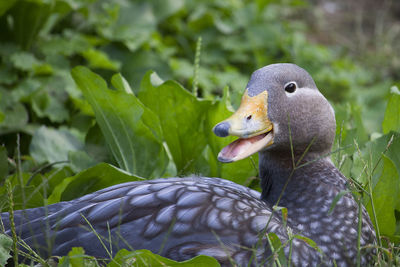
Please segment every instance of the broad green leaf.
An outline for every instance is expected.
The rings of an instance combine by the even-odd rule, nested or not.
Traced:
[[[30,208],[39,207],[44,205],[44,198],[40,191],[43,189],[32,186],[26,186],[22,187],[19,185],[13,186],[13,196],[14,210],[26,209]],[[9,200],[4,186],[0,188],[0,207],[5,207],[9,208]]]
[[[137,4],[126,5],[122,8],[118,8],[118,15],[116,19],[106,27],[98,24],[98,30],[102,35],[110,40],[120,41],[121,42],[132,51],[136,50],[144,43],[149,40],[155,29],[157,21],[151,6],[149,2],[135,3]]]
[[[7,91],[0,88],[0,111],[2,114],[1,118],[0,123],[1,132],[3,133],[8,131],[12,131],[16,129],[24,129],[28,121],[28,114],[26,109],[22,103],[16,101],[13,96],[12,92]]]
[[[11,62],[13,63],[14,67],[24,71],[28,71],[33,69],[35,66],[39,65],[39,60],[35,58],[35,57],[32,53],[24,52],[17,52],[10,57]]]
[[[118,91],[109,90],[106,84],[102,78],[85,67],[77,67],[72,70],[72,75],[75,81],[92,107],[96,115],[96,119],[111,150],[116,160],[121,168],[139,176],[151,178],[161,176],[165,169],[168,163],[168,158],[162,143],[162,133],[159,120],[155,114],[147,108],[132,94],[128,94],[120,90]]]
[[[51,13],[53,5],[53,3],[45,1],[31,1],[21,0],[16,3],[10,11],[10,14],[13,18],[14,28],[14,35],[17,42],[20,45],[24,48],[28,48],[31,46],[39,32],[47,20]]]
[[[114,165],[118,165],[118,164],[113,157],[112,152],[106,141],[98,124],[95,124],[94,126],[90,128],[86,136],[85,141],[85,150],[88,154],[94,161],[99,162],[104,162],[113,163]]]
[[[67,256],[62,257],[59,262],[58,267],[94,267],[99,265],[97,264],[96,263],[96,259],[93,257],[86,255],[84,249],[81,247],[73,247]]]
[[[58,130],[44,126],[42,126],[34,133],[30,147],[30,153],[38,163],[48,162],[51,163],[68,160],[68,151],[77,151],[83,149],[83,143],[67,130],[63,129]]]
[[[11,251],[13,242],[12,239],[4,234],[1,233],[0,236],[0,265],[4,267],[7,261],[11,256]]]
[[[114,87],[118,90],[122,91],[128,94],[133,94],[133,90],[131,88],[129,84],[124,77],[120,74],[116,74],[112,76],[111,82]]]
[[[76,172],[79,172],[94,166],[98,163],[84,151],[70,151],[68,154],[68,159],[70,163],[71,168]]]
[[[48,200],[49,204],[51,204],[66,200],[71,200],[86,194],[117,184],[133,181],[144,180],[140,177],[131,175],[128,173],[109,164],[101,163],[97,165],[68,178],[64,178],[54,189]]]
[[[372,176],[372,185],[375,186],[381,174],[383,166],[381,158],[382,152],[394,162],[400,174],[400,158],[397,151],[399,151],[400,147],[400,134],[393,133],[389,133],[378,138],[374,140],[367,142],[364,147],[360,147],[361,155],[357,150],[352,157],[353,159],[353,164],[351,172],[353,177],[358,178],[362,184],[366,184],[368,176]]]
[[[194,172],[196,162],[200,157],[206,146],[206,140],[203,126],[207,111],[210,106],[210,102],[199,100],[177,83],[172,81],[168,81],[158,86],[154,86],[151,82],[152,73],[148,72],[143,79],[138,97],[141,101],[159,117],[161,124],[165,140],[177,168],[178,175],[189,174]]]
[[[148,250],[137,250],[132,252],[122,249],[116,255],[113,260],[106,266],[109,267],[130,266],[134,267],[155,266],[170,266],[193,267],[216,267],[220,266],[216,259],[208,256],[201,255],[185,261],[179,262],[163,257],[159,255],[155,254]]]
[[[36,91],[32,96],[31,100],[32,108],[39,118],[43,118],[47,117],[53,122],[62,122],[68,119],[69,116],[68,111],[64,106],[63,102],[52,94],[52,92],[47,91],[43,89]]]
[[[374,187],[372,192],[373,202],[380,231],[381,235],[392,237],[395,232],[396,226],[396,220],[394,211],[398,202],[400,191],[400,178],[393,161],[386,156],[382,155],[383,164],[383,168],[382,173],[377,183]],[[371,202],[369,199],[365,206],[371,217],[373,217],[372,206]],[[375,220],[372,220],[374,224],[375,224]]]
[[[400,92],[398,88],[399,87],[394,86],[391,88],[391,92],[389,101],[388,101],[384,119],[382,123],[383,133],[387,133],[391,131],[393,131],[400,132]]]
[[[7,1],[1,1],[0,4],[0,17],[8,10],[18,1],[16,0],[9,0]]]
[[[111,60],[106,53],[103,52],[99,50],[96,50],[92,48],[89,49],[82,53],[82,55],[88,62],[89,63],[89,67],[94,68],[108,69],[110,70],[117,71],[120,67],[120,63],[116,61]]]

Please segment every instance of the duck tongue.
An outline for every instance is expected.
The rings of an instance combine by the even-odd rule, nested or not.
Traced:
[[[218,160],[222,162],[231,162],[243,159],[259,151],[263,148],[268,144],[269,144],[272,139],[272,134],[273,133],[269,132],[249,138],[240,138],[231,143],[227,146],[222,149],[218,155]]]

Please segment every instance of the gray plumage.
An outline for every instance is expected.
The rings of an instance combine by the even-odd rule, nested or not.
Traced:
[[[224,267],[236,263],[242,266],[263,266],[272,264],[271,252],[264,233],[276,233],[284,245],[288,242],[290,232],[307,237],[315,241],[323,253],[319,252],[300,239],[292,239],[291,263],[296,266],[331,266],[335,263],[339,266],[352,266],[356,263],[358,213],[359,207],[351,194],[345,194],[337,203],[333,211],[329,212],[333,199],[342,191],[347,189],[347,180],[332,163],[327,154],[331,150],[335,133],[335,121],[333,109],[319,91],[310,75],[304,69],[292,64],[273,64],[255,71],[247,85],[249,97],[268,91],[268,116],[273,124],[274,143],[259,152],[259,163],[262,194],[231,182],[216,178],[193,177],[161,179],[148,181],[127,183],[107,188],[72,201],[59,203],[45,207],[16,212],[17,233],[29,244],[38,249],[42,255],[64,255],[74,246],[83,246],[88,254],[100,257],[108,257],[100,242],[88,227],[85,217],[104,238],[106,244],[112,243],[114,253],[122,248],[135,249],[149,249],[164,256],[177,260],[185,260],[201,254],[215,257]],[[363,217],[360,239],[362,247],[375,242],[375,235],[370,219],[362,206]],[[279,205],[288,208],[288,217],[286,226],[279,212],[272,212],[272,206],[276,204],[283,190]],[[361,262],[363,266],[370,263],[374,252],[363,248]],[[214,130],[218,136],[226,136],[230,126],[226,123]],[[290,82],[295,82],[298,88],[292,93],[285,92],[284,87]],[[2,218],[9,233],[7,214],[3,213]],[[293,162],[303,166],[293,171]],[[108,227],[110,227],[112,240],[108,240]],[[289,244],[283,250],[289,256]]]

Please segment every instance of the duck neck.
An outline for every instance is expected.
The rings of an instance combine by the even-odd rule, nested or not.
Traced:
[[[295,155],[294,159],[286,153],[281,155],[275,151],[272,153],[264,152],[260,154],[260,164],[259,162],[262,192],[262,199],[271,205],[276,205],[293,208],[300,208],[306,205],[307,201],[305,202],[295,198],[300,195],[304,196],[319,198],[321,197],[325,198],[329,197],[326,193],[330,191],[333,193],[346,189],[346,180],[336,168],[328,157],[323,157],[316,155],[310,154],[304,157]],[[324,190],[320,190],[322,186]]]

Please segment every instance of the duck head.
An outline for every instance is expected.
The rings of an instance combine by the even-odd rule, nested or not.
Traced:
[[[216,125],[213,130],[216,135],[222,137],[230,135],[240,137],[238,139],[222,149],[218,156],[219,160],[223,162],[233,162],[247,157],[257,152],[270,151],[291,155],[292,145],[294,153],[302,153],[308,148],[308,153],[315,153],[320,154],[329,152],[334,140],[336,123],[333,108],[319,91],[311,76],[303,69],[293,64],[271,64],[257,70],[253,73],[244,93],[240,107],[232,116]]]

